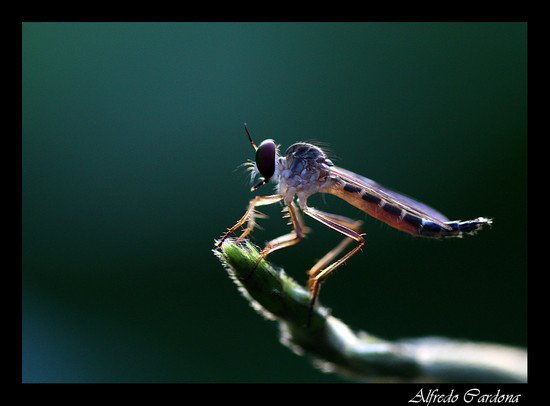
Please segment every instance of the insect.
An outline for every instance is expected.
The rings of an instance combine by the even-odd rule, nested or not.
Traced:
[[[452,221],[436,210],[407,196],[389,189],[369,179],[334,165],[321,148],[310,143],[300,142],[291,145],[282,156],[274,140],[266,139],[258,146],[254,143],[245,123],[245,130],[251,145],[255,152],[255,161],[247,162],[253,179],[260,174],[260,180],[250,191],[254,191],[272,180],[276,183],[276,194],[265,196],[256,196],[251,200],[245,213],[237,223],[223,234],[218,243],[220,248],[227,237],[244,225],[244,230],[237,241],[241,240],[251,233],[256,225],[256,219],[263,216],[255,208],[283,201],[293,231],[270,241],[260,253],[259,262],[275,251],[298,244],[304,237],[308,231],[301,216],[301,212],[345,236],[344,240],[317,262],[307,273],[309,277],[307,285],[311,294],[310,317],[319,294],[321,283],[341,265],[359,251],[365,244],[365,235],[361,230],[362,221],[350,219],[346,217],[321,211],[307,205],[308,197],[316,193],[326,193],[334,195],[379,220],[394,228],[419,237],[437,238],[460,237],[466,234],[473,234],[486,225],[493,223],[491,219],[483,217],[465,221]],[[355,241],[357,245],[342,256],[338,258],[349,244]]]

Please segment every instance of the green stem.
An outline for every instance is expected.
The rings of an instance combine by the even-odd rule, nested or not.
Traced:
[[[462,341],[439,337],[428,337],[395,341],[391,342],[363,332],[354,332],[341,321],[330,315],[329,310],[319,304],[315,307],[309,327],[307,326],[310,298],[309,293],[284,272],[263,260],[254,268],[259,258],[258,250],[248,241],[238,244],[232,240],[227,240],[220,250],[214,251],[240,290],[256,310],[271,320],[278,321],[281,333],[281,341],[297,353],[311,357],[315,365],[326,371],[332,371],[359,381],[381,382],[399,381],[406,382],[459,382],[472,383],[489,382],[498,383],[527,381],[527,354],[525,350],[497,344]]]

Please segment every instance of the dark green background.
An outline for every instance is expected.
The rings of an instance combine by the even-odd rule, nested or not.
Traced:
[[[495,218],[494,226],[472,238],[438,241],[414,238],[390,228],[330,196],[311,198],[310,203],[324,210],[364,219],[368,247],[325,283],[320,300],[352,326],[389,339],[428,335],[439,335],[527,346],[527,25],[522,23],[123,23],[24,23],[22,48],[23,181],[23,381],[32,382],[339,382],[340,377],[322,374],[278,343],[276,324],[262,319],[249,307],[212,254],[213,240],[241,216],[251,195],[245,170],[236,166],[254,156],[242,127],[246,121],[257,142],[272,137],[285,148],[299,140],[319,140],[331,146],[336,163],[431,204],[454,220],[486,216]],[[306,220],[314,231],[301,245],[273,254],[271,260],[303,283],[306,269],[341,239],[333,231]],[[258,245],[288,230],[276,206],[262,210],[271,216],[255,234]],[[264,187],[258,193],[271,194],[271,187]]]

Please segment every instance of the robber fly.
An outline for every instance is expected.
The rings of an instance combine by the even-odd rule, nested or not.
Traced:
[[[279,153],[278,147],[272,139],[264,140],[258,147],[254,142],[245,124],[245,130],[251,145],[255,151],[255,162],[248,161],[253,180],[258,174],[262,178],[250,191],[256,190],[273,179],[277,185],[277,193],[269,196],[257,196],[250,201],[248,208],[240,220],[225,232],[217,244],[221,247],[226,238],[240,227],[246,225],[238,241],[249,235],[256,225],[256,219],[262,216],[255,207],[273,204],[282,201],[290,218],[293,231],[268,242],[261,252],[257,264],[272,252],[300,243],[308,230],[304,224],[300,211],[345,236],[344,240],[322,258],[308,271],[308,286],[311,295],[310,316],[319,293],[321,283],[334,271],[347,260],[359,251],[365,244],[364,234],[360,228],[362,221],[353,220],[340,215],[326,213],[307,205],[307,198],[316,193],[329,193],[342,199],[373,217],[397,229],[419,237],[437,238],[460,237],[466,234],[473,234],[487,224],[491,224],[492,220],[484,217],[466,221],[451,221],[441,213],[426,205],[387,188],[369,179],[334,165],[321,148],[310,143],[300,142],[291,145],[282,157]],[[336,259],[353,240],[358,244],[340,258]]]

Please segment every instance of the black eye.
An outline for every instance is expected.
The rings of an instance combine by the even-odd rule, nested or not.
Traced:
[[[258,147],[256,151],[256,164],[259,171],[262,176],[268,181],[273,175],[275,170],[275,164],[276,146],[274,141],[270,139],[263,141]]]

